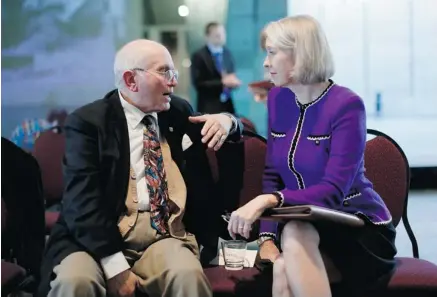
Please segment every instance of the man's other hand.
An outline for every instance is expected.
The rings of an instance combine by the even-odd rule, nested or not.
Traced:
[[[136,288],[138,283],[138,277],[134,273],[129,270],[125,270],[107,281],[108,292],[109,296],[114,297],[134,297]]]
[[[262,88],[250,87],[249,86],[249,91],[253,94],[255,102],[266,102],[268,97],[268,90]]]
[[[222,77],[222,84],[226,87],[231,88],[233,89],[238,87],[241,85],[241,81],[237,78],[235,74],[227,74]]]
[[[209,148],[213,148],[217,151],[221,147],[228,136],[230,130],[232,126],[232,119],[228,115],[222,114],[214,114],[212,115],[203,115],[199,116],[189,117],[190,122],[195,123],[204,123],[201,133],[202,137],[203,135],[202,142],[207,143]]]

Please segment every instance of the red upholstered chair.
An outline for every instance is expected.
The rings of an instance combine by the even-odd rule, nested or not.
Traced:
[[[252,121],[245,117],[241,117],[238,119],[240,119],[243,125],[244,129],[250,131],[254,133],[257,133],[256,127],[254,123]]]
[[[36,159],[41,169],[44,193],[44,197],[46,202],[46,208],[54,208],[56,210],[47,210],[45,214],[46,224],[46,231],[48,235],[51,229],[58,219],[59,216],[59,212],[55,207],[62,201],[63,186],[62,163],[65,150],[65,136],[58,128],[43,132],[38,138],[35,143],[33,151],[33,155]]]
[[[264,168],[266,147],[266,142],[264,138],[252,132],[245,130],[243,134],[243,141],[239,143],[229,143],[223,146],[220,150],[216,152],[209,150],[207,152],[212,173],[217,185],[216,190],[221,191],[220,195],[224,200],[223,210],[232,211],[262,193],[262,176]],[[263,275],[255,268],[246,268],[240,271],[228,271],[221,267],[205,267],[204,271],[211,283],[214,292],[214,296],[238,296],[263,297],[271,295],[271,288],[272,284],[271,275]],[[230,239],[226,228],[227,224],[223,221],[223,228],[221,234],[221,238]],[[258,233],[258,228],[254,228],[251,240],[255,239]]]
[[[376,136],[368,141],[367,141],[365,153],[365,161],[366,175],[372,182],[376,191],[380,194],[391,212],[395,226],[402,220],[411,242],[412,246],[412,250],[414,258],[400,257],[397,258],[397,267],[386,288],[385,288],[362,296],[403,296],[407,297],[424,296],[437,296],[437,265],[431,263],[425,260],[419,259],[418,245],[408,220],[407,214],[408,198],[410,178],[410,171],[408,161],[405,154],[398,144],[391,138],[385,134],[376,130],[368,129],[368,134]]]
[[[1,260],[1,296],[8,296],[13,293],[16,293],[22,290],[20,288],[21,283],[25,280],[26,276],[26,272],[24,268],[14,263],[8,262]]]

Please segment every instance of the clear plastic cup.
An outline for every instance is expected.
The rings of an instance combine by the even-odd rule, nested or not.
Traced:
[[[246,250],[247,246],[247,242],[242,240],[231,240],[227,241],[224,241],[221,243],[222,247],[223,257],[225,265],[225,269],[230,270],[241,270],[244,266]]]

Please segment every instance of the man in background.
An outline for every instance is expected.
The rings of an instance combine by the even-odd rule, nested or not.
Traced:
[[[212,113],[227,112],[235,114],[235,111],[231,94],[232,90],[240,86],[242,84],[235,74],[235,66],[230,50],[224,46],[226,41],[226,33],[224,27],[220,24],[216,22],[211,22],[205,27],[206,45],[193,54],[191,61],[192,61],[191,71],[192,81],[197,92],[197,111],[204,113]]]

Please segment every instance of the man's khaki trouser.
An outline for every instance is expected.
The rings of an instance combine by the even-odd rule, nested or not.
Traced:
[[[131,267],[131,271],[139,277],[139,291],[147,293],[151,297],[158,296],[179,297],[207,297],[212,296],[211,288],[198,259],[199,251],[197,244],[193,235],[188,235],[186,241],[168,237],[161,237],[150,225],[150,215],[147,211],[139,214],[136,225],[128,234],[125,240],[127,249],[123,252]],[[100,265],[87,252],[78,252],[70,255],[54,268],[55,278],[50,284],[51,290],[47,296],[51,297],[106,297],[106,291],[105,277]]]

